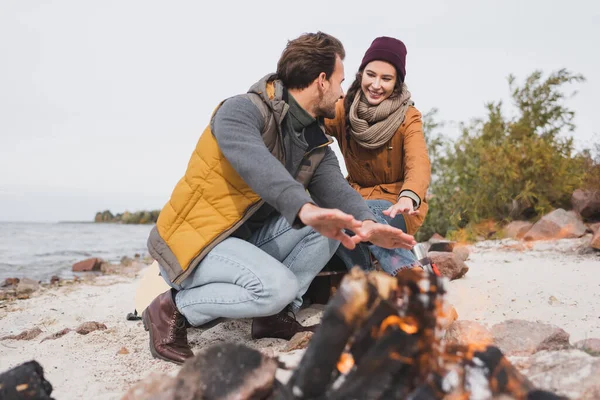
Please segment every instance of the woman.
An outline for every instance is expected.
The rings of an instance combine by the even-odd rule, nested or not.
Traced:
[[[348,181],[364,198],[380,222],[398,227],[410,234],[414,234],[422,224],[428,209],[425,197],[430,180],[430,164],[423,132],[421,114],[413,105],[410,94],[404,81],[406,75],[405,62],[407,51],[402,41],[388,37],[379,37],[374,40],[364,56],[355,80],[350,87],[345,98],[338,102],[335,119],[325,120],[327,132],[337,139],[348,171]],[[355,250],[339,249],[338,254],[349,268],[355,264],[367,269],[371,269],[376,259],[383,270],[392,275],[404,268],[421,265],[411,251],[402,249],[389,250],[362,243]]]

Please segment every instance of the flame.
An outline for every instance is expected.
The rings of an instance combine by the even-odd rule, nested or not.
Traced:
[[[409,334],[414,334],[418,332],[418,326],[416,321],[411,317],[402,318],[393,315],[386,318],[381,324],[379,331],[379,337],[383,334],[387,328],[393,325],[397,325],[400,329]]]
[[[353,367],[355,363],[352,354],[344,352],[345,353],[342,353],[339,360],[337,364],[337,368],[339,372],[343,374],[347,374]]]

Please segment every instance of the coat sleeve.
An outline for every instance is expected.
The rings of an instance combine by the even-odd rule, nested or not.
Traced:
[[[401,189],[400,196],[406,196],[414,199],[410,192],[418,197],[417,208],[425,197],[430,183],[431,167],[423,131],[423,127],[421,113],[413,107],[410,107],[406,117],[404,133],[403,159],[404,167],[404,182]]]

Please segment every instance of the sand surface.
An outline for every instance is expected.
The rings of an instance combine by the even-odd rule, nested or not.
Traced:
[[[30,299],[0,304],[0,337],[15,334],[38,326],[44,332],[32,341],[0,340],[0,373],[30,359],[36,359],[45,369],[46,377],[54,387],[53,397],[59,400],[88,398],[101,399],[120,399],[130,386],[152,372],[176,373],[179,367],[173,364],[153,359],[148,349],[148,337],[140,321],[127,321],[124,316],[133,310],[133,299],[138,279],[110,275],[102,276],[83,284],[41,289]],[[600,336],[600,254],[577,255],[589,238],[578,240],[566,240],[550,243],[539,242],[527,248],[518,242],[482,242],[471,247],[471,257],[467,262],[471,270],[464,278],[450,283],[448,299],[458,311],[459,319],[476,320],[489,326],[500,321],[513,318],[550,322],[561,327],[571,334],[571,341]],[[286,345],[285,341],[273,339],[250,340],[250,320],[227,321],[208,330],[190,329],[189,340],[195,350],[207,345],[224,341],[241,341],[272,354],[278,354]],[[71,332],[58,339],[41,342],[44,337],[66,328],[74,328],[86,320],[104,323],[108,329],[84,335]],[[323,306],[313,306],[301,311],[299,318],[304,324],[317,323]]]

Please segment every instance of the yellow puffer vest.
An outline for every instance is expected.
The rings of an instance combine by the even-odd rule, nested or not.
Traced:
[[[223,155],[213,134],[212,122],[203,132],[190,159],[185,175],[177,184],[168,203],[163,208],[148,240],[148,248],[150,253],[161,265],[171,281],[177,284],[182,282],[214,247],[238,229],[264,202],[241,178]],[[284,163],[284,157],[281,133],[281,123],[288,107],[281,98],[283,87],[279,81],[274,81],[272,76],[267,76],[256,85],[265,89],[245,94],[259,109],[265,120],[262,136],[267,147],[275,157]],[[325,154],[325,147],[310,154],[311,163],[300,170],[297,179],[306,187],[319,163]]]

